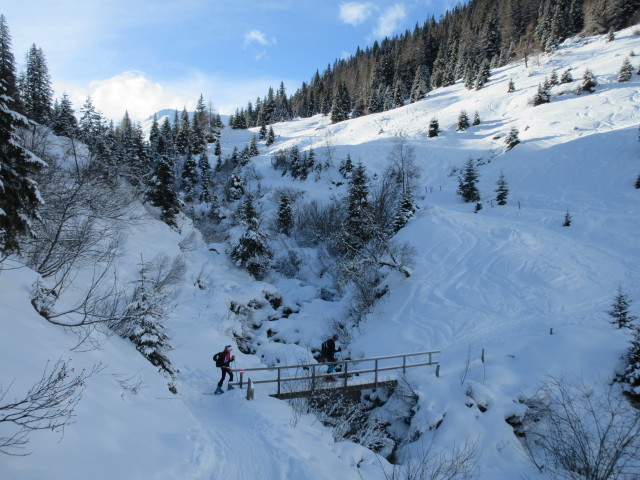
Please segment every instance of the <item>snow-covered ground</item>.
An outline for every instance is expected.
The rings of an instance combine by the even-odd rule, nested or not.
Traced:
[[[420,397],[408,432],[422,437],[403,451],[415,455],[432,440],[447,451],[467,440],[479,444],[478,474],[480,479],[547,478],[529,464],[505,418],[521,411],[520,396],[530,394],[546,375],[578,377],[587,382],[610,380],[630,337],[610,325],[606,313],[620,284],[629,293],[636,315],[640,304],[639,190],[632,188],[640,169],[640,75],[620,84],[615,79],[625,57],[640,47],[632,28],[619,32],[611,43],[602,37],[569,40],[554,53],[498,69],[481,91],[467,91],[461,83],[431,92],[427,99],[398,109],[333,125],[321,116],[274,125],[277,142],[253,160],[264,192],[283,187],[304,191],[306,200],[344,194],[347,188],[322,180],[293,181],[270,168],[270,159],[278,150],[296,144],[324,159],[330,152],[336,165],[349,153],[354,161],[362,161],[370,173],[382,172],[399,132],[407,138],[422,169],[417,215],[397,235],[414,246],[418,255],[410,278],[389,272],[385,280],[390,290],[361,324],[347,347],[355,358],[441,349],[439,379],[431,366],[410,370],[407,377]],[[134,276],[141,255],[148,260],[160,253],[185,256],[188,269],[177,306],[168,324],[175,349],[168,354],[177,369],[177,396],[168,392],[165,379],[126,341],[113,336],[103,340],[99,349],[74,349],[77,337],[37,316],[28,298],[37,275],[25,268],[0,271],[0,386],[6,394],[0,405],[22,394],[40,377],[47,361],[69,360],[77,372],[101,363],[101,370],[90,378],[72,425],[63,434],[37,431],[28,446],[29,457],[0,455],[0,477],[4,479],[273,479],[383,479],[385,461],[359,445],[333,441],[332,432],[309,414],[298,419],[287,403],[268,396],[269,387],[257,386],[254,401],[246,401],[241,390],[210,396],[219,377],[210,358],[242,330],[229,305],[265,299],[265,292],[277,293],[295,313],[272,323],[273,342],[265,336],[255,356],[235,351],[238,367],[250,368],[309,359],[345,305],[318,299],[321,282],[313,271],[313,257],[296,281],[270,276],[260,283],[233,266],[221,249],[211,250],[203,241],[182,252],[178,245],[193,229],[185,221],[180,235],[156,220],[130,227],[120,269]],[[479,187],[484,208],[477,213],[456,194],[457,178],[449,173],[470,159],[481,159]],[[570,67],[575,82],[554,87],[551,104],[529,106],[537,87],[555,68],[559,74]],[[244,146],[255,132],[225,130],[221,139],[225,155]],[[482,123],[463,132],[455,131],[459,111],[478,112]],[[504,173],[510,192],[506,207],[491,202],[500,172]],[[575,94],[587,66],[600,83],[594,94]],[[517,126],[521,143],[506,153],[503,136]],[[436,116],[442,132],[437,138],[427,139],[429,120]],[[268,305],[252,314],[260,321],[271,312]],[[574,219],[570,227],[561,226],[566,212]],[[508,79],[513,79],[517,91],[507,94]],[[342,181],[336,169],[330,172],[333,180]],[[630,59],[637,71],[640,56]],[[273,211],[263,211],[264,219],[272,218]],[[8,428],[0,422],[0,437]],[[429,429],[444,418],[438,430]]]

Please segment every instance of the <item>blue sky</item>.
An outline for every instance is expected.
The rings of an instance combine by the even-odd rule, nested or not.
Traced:
[[[321,72],[337,58],[346,57],[384,37],[398,34],[433,15],[437,17],[456,4],[455,0],[358,1],[304,0],[10,0],[0,11],[6,17],[13,39],[13,50],[20,69],[29,46],[34,43],[44,50],[56,95],[67,92],[77,109],[90,94],[95,104],[108,118],[120,119],[126,109],[134,119],[141,120],[162,108],[192,109],[201,93],[220,113],[227,114],[265,95],[269,86],[276,88],[284,81],[288,95],[292,93],[317,70]]]

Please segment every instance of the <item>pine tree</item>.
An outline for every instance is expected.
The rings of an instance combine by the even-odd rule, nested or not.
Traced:
[[[0,79],[4,84],[7,105],[10,110],[20,112],[18,82],[16,71],[15,58],[11,48],[12,42],[11,34],[4,15],[0,14]]]
[[[639,174],[636,179],[635,186],[634,184],[635,188],[636,189],[640,189],[640,174]]]
[[[430,90],[430,83],[428,69],[425,65],[421,65],[416,69],[416,73],[412,85],[410,95],[410,102],[413,103],[420,100],[424,99],[427,95]]]
[[[191,125],[186,107],[184,107],[180,117],[179,124],[175,125],[174,124],[177,153],[180,155],[187,155],[191,149],[190,144],[192,139],[191,132]]]
[[[59,136],[74,137],[76,136],[78,128],[78,123],[71,102],[66,93],[64,93],[59,103],[56,101],[52,112],[50,126],[54,133]]]
[[[554,86],[559,85],[559,81],[557,71],[554,69],[553,69],[550,75],[548,83],[550,86]]]
[[[255,157],[259,155],[258,144],[257,137],[254,135],[251,140],[249,145],[248,152],[249,156],[251,157]]]
[[[344,252],[354,249],[358,249],[371,238],[372,232],[372,226],[368,196],[369,194],[369,180],[364,165],[360,161],[352,172],[351,178],[349,182],[349,191],[347,201],[347,216],[342,234],[342,247]]]
[[[17,136],[16,128],[27,127],[26,119],[11,109],[9,105],[15,105],[7,91],[5,79],[0,77],[0,252],[1,256],[20,251],[19,239],[21,235],[32,235],[31,223],[38,215],[37,210],[41,201],[37,183],[33,179],[36,171],[47,164],[23,148]]]
[[[287,195],[283,194],[281,197],[280,202],[276,224],[276,227],[279,232],[289,236],[291,231],[293,227],[293,216],[291,206],[291,201]]]
[[[498,205],[507,205],[507,199],[509,191],[506,180],[503,173],[501,172],[499,177],[497,183],[496,182],[497,187],[495,191],[496,192],[496,196],[495,200]]]
[[[618,74],[617,81],[620,82],[626,82],[631,80],[633,73],[633,67],[628,57],[624,61]]]
[[[458,117],[457,130],[459,131],[463,131],[469,128],[470,124],[468,116],[466,112],[467,111],[462,110],[459,115]]]
[[[618,328],[633,328],[633,323],[638,317],[631,315],[629,310],[631,302],[627,293],[624,292],[621,286],[619,286],[610,310],[606,312],[611,318],[610,322]]]
[[[26,59],[26,69],[20,83],[20,89],[21,105],[27,117],[32,120],[43,125],[47,125],[50,119],[52,105],[53,91],[46,61],[43,50],[33,44],[28,53]]]
[[[565,215],[563,223],[563,227],[567,227],[571,226],[572,222],[572,218],[568,210]]]
[[[533,106],[536,106],[547,103],[550,103],[551,97],[550,91],[547,85],[547,81],[546,78],[544,84],[538,84],[538,89],[531,102]]]
[[[407,188],[405,192],[402,194],[397,206],[393,221],[392,228],[394,233],[403,228],[416,211],[416,207],[411,189]]]
[[[266,236],[259,231],[260,221],[258,213],[253,204],[253,196],[249,193],[247,193],[244,200],[238,210],[237,215],[244,229],[243,233],[239,239],[237,244],[231,249],[231,257],[236,263],[236,265],[244,268],[256,279],[261,280],[267,272],[268,266],[273,254],[268,245]]]
[[[340,82],[337,87],[335,93],[331,113],[331,123],[337,123],[348,119],[351,109],[351,103],[348,90],[346,85],[344,82]]]
[[[135,345],[137,350],[154,365],[170,375],[174,375],[175,371],[166,353],[172,349],[169,338],[163,321],[165,314],[163,302],[158,302],[156,296],[164,294],[152,286],[152,282],[148,277],[147,265],[143,265],[140,270],[140,276],[125,314],[129,318],[133,319],[128,336],[129,340]]]
[[[428,135],[429,138],[437,137],[440,130],[439,129],[439,123],[436,117],[433,117],[430,122],[429,126]]]
[[[179,213],[180,203],[177,192],[175,190],[175,179],[173,171],[173,166],[167,155],[167,149],[164,144],[164,137],[161,136],[159,142],[156,155],[158,156],[154,160],[154,170],[147,189],[146,196],[147,201],[152,205],[161,209],[160,219],[170,226],[177,227],[175,216]]]
[[[184,200],[187,202],[193,202],[197,183],[198,181],[197,165],[193,155],[188,155],[183,165],[181,180],[181,187],[184,193]]]
[[[597,85],[598,85],[597,81],[591,70],[587,68],[584,73],[583,77],[583,81],[580,90],[586,92],[590,93],[594,93]]]
[[[519,132],[519,130],[515,126],[510,129],[509,133],[505,138],[505,143],[507,146],[506,150],[508,151],[510,150],[518,144],[520,143],[519,136],[518,138]]]
[[[508,93],[512,93],[515,92],[515,84],[513,80],[514,79],[510,79],[508,85]]]
[[[342,160],[339,167],[339,171],[343,178],[347,179],[349,178],[354,167],[349,153],[347,153],[346,158]]]
[[[629,385],[627,389],[630,396],[637,400],[640,395],[640,329],[636,327],[633,330],[633,337],[629,348],[625,356],[625,369],[623,373],[619,375],[618,380]]]
[[[562,73],[562,74],[560,78],[560,83],[564,84],[573,82],[573,78],[569,68]]]
[[[461,177],[459,179],[459,184],[457,193],[462,196],[463,200],[466,202],[478,202],[480,199],[480,195],[476,185],[477,185],[479,178],[473,159],[469,159],[466,163]]]
[[[267,136],[266,142],[265,144],[267,147],[272,145],[275,141],[275,134],[272,126],[270,126],[269,129]]]
[[[480,90],[490,78],[491,70],[489,60],[485,58],[482,63],[475,80],[475,89]]]
[[[481,124],[481,122],[478,111],[477,110],[474,114],[474,117],[472,123],[473,126],[476,126]]]

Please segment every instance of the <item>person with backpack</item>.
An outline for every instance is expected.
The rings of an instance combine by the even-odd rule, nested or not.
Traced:
[[[228,372],[229,377],[228,390],[234,389],[235,388],[229,384],[233,381],[233,373],[230,366],[230,363],[235,360],[235,356],[231,355],[232,345],[227,345],[222,352],[216,353],[213,358],[216,363],[216,367],[221,368],[221,378],[217,385],[215,393],[218,394],[225,393],[222,389],[223,383]]]
[[[335,334],[330,338],[322,343],[321,350],[324,362],[336,362],[335,353],[341,351],[341,348],[336,349],[336,345],[335,343],[339,338],[337,334]],[[326,373],[334,373],[335,365],[329,365]]]

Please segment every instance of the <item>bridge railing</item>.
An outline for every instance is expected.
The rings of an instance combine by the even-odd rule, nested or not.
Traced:
[[[315,389],[320,380],[339,377],[344,382],[342,386],[347,387],[347,383],[350,376],[359,376],[363,374],[373,373],[373,385],[376,389],[380,381],[380,373],[395,370],[400,370],[404,373],[409,368],[432,365],[436,365],[436,375],[439,376],[439,361],[433,359],[434,355],[441,353],[441,351],[421,352],[384,356],[361,359],[346,359],[333,362],[327,362],[310,364],[288,365],[269,367],[241,369],[234,370],[239,373],[239,381],[231,383],[242,388],[245,382],[244,377],[247,372],[275,372],[278,378],[257,380],[250,379],[251,384],[277,383],[277,395],[282,394],[282,384],[286,382],[299,381],[309,381],[311,390]],[[321,373],[317,370],[333,365],[337,368],[342,367],[339,372],[329,373]],[[401,358],[401,363],[396,365],[382,365],[387,361]],[[368,362],[373,363],[370,368],[359,369],[353,367]],[[410,362],[415,357],[427,357],[422,361]],[[282,375],[293,369],[299,370],[293,375]],[[301,376],[297,376],[301,369],[305,372]]]

